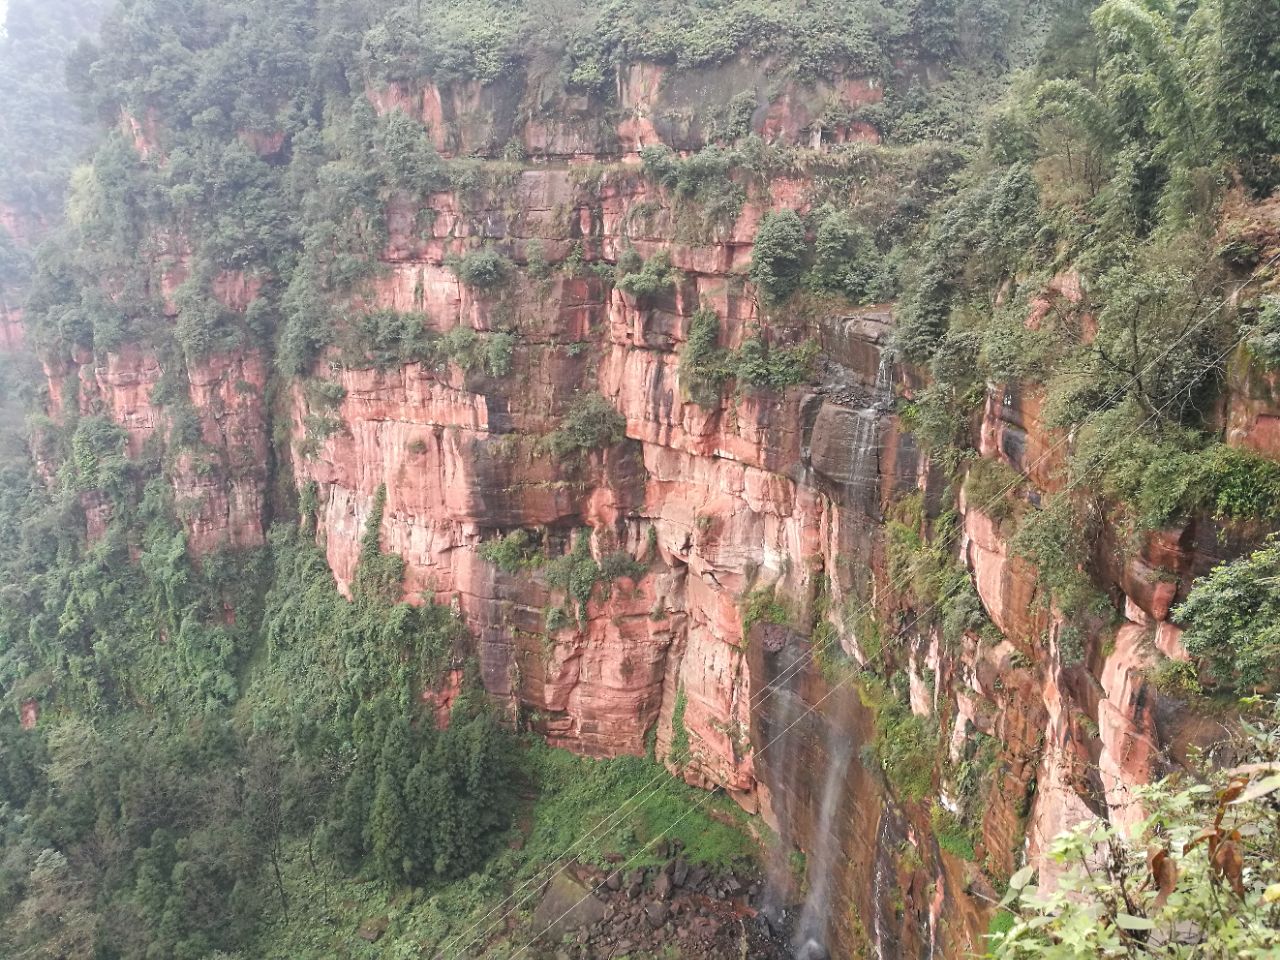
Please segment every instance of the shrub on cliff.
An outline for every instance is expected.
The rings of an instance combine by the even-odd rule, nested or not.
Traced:
[[[1151,530],[1184,521],[1198,511],[1209,512],[1218,519],[1236,521],[1280,518],[1280,467],[1267,458],[1217,442],[1209,442],[1199,431],[1169,423],[1153,423],[1136,402],[1131,401],[1095,416],[1081,429],[1077,446],[1070,462],[1072,479],[1079,484],[1088,484],[1104,495],[1127,506],[1140,526]]]
[[[873,289],[880,269],[880,257],[868,231],[853,220],[847,212],[828,207],[818,214],[812,266],[804,278],[805,287],[823,292],[837,293],[856,303],[864,301]]]
[[[719,346],[720,324],[717,314],[713,310],[703,307],[690,318],[686,342],[679,352],[679,375],[681,384],[689,399],[701,406],[709,408],[718,405],[724,384],[732,375],[729,352]]]
[[[673,288],[678,274],[672,267],[669,253],[664,250],[656,254],[647,261],[643,261],[632,250],[628,250],[618,260],[616,287],[635,297],[653,296]]]
[[[515,573],[521,570],[541,565],[546,559],[533,537],[527,530],[517,529],[503,536],[483,542],[478,548],[478,552],[482,559],[507,573]]]
[[[745,187],[734,179],[734,171],[759,170],[759,140],[749,140],[744,146],[729,149],[713,144],[683,158],[666,145],[652,145],[643,149],[641,155],[646,174],[673,193],[679,202],[675,211],[677,233],[689,239],[705,240],[709,231],[731,224],[739,215],[747,195]]]
[[[1274,713],[1223,752],[1253,762],[1224,772],[1206,766],[1135,790],[1134,802],[1144,818],[1128,831],[1095,818],[1054,839],[1043,852],[1055,868],[1055,884],[1033,885],[1034,866],[1026,866],[1012,877],[1002,905],[1016,916],[993,930],[989,954],[998,960],[1021,960],[1120,957],[1190,960],[1194,958],[1259,958],[1275,956],[1280,948],[1280,832],[1275,814],[1280,725]]]
[[[755,239],[749,275],[759,289],[766,303],[775,304],[787,298],[798,288],[804,269],[807,250],[804,224],[796,211],[788,209],[767,214],[761,220]]]
[[[810,340],[789,348],[777,348],[767,343],[757,330],[753,335],[746,338],[738,349],[730,357],[729,368],[742,384],[759,389],[780,390],[810,381],[813,375],[814,365],[819,353],[818,343]]]
[[[719,404],[723,387],[728,381],[736,378],[742,386],[750,388],[780,390],[812,380],[819,347],[814,341],[807,340],[793,347],[776,347],[769,344],[759,330],[752,331],[737,350],[727,350],[718,346],[720,329],[719,320],[714,311],[703,307],[691,317],[686,343],[679,352],[679,372],[682,388],[690,400],[706,408],[714,408]]]
[[[113,421],[101,416],[81,418],[71,439],[71,456],[63,466],[62,479],[69,489],[80,491],[99,490],[113,497],[123,496],[130,469],[130,463],[126,454],[127,437],[124,430]]]
[[[1280,296],[1264,296],[1260,302],[1258,312],[1253,324],[1254,330],[1247,342],[1250,352],[1270,368],[1274,369],[1280,366]]]
[[[386,309],[379,309],[366,312],[360,312],[349,318],[341,343],[345,362],[359,367],[370,363],[380,369],[427,360],[434,354],[432,336],[429,332],[427,316],[418,312],[403,312]]]
[[[933,790],[934,759],[939,746],[936,726],[931,720],[915,715],[906,701],[905,674],[898,672],[889,684],[873,672],[864,672],[856,683],[859,698],[875,715],[875,739],[862,747],[863,762],[870,766],[878,766],[899,798],[913,801],[922,799]]]
[[[1216,685],[1242,695],[1257,691],[1273,692],[1280,681],[1280,540],[1273,536],[1264,546],[1250,555],[1216,567],[1208,576],[1198,581],[1185,601],[1173,611],[1174,619],[1184,627],[1182,642],[1189,653],[1204,660]]]
[[[515,335],[504,331],[480,334],[470,327],[461,325],[451,329],[433,345],[433,355],[442,366],[449,360],[466,372],[484,370],[492,377],[503,377],[509,373],[514,356]]]
[[[515,265],[506,257],[491,249],[484,249],[470,252],[460,257],[455,255],[446,258],[446,264],[463,284],[481,291],[490,291],[504,284],[512,274]]]
[[[400,188],[419,196],[448,186],[449,181],[444,162],[435,149],[426,129],[422,123],[409,117],[400,110],[394,110],[383,120],[380,145],[389,180]]]
[[[562,418],[559,428],[544,439],[547,449],[556,456],[564,456],[611,445],[619,442],[625,437],[626,419],[598,392],[579,395]]]
[[[1088,553],[1094,532],[1086,519],[1077,511],[1068,494],[1064,492],[1048,497],[1039,510],[1025,512],[1010,544],[1011,553],[1036,567],[1040,603],[1054,605],[1068,615],[1077,615],[1106,606],[1106,598],[1097,590],[1088,574]]]
[[[1002,460],[994,458],[980,457],[970,462],[963,486],[967,508],[981,510],[998,522],[1013,518],[1019,510],[1020,495],[1026,485],[1025,477]]]

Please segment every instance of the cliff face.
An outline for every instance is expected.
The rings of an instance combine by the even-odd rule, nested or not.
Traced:
[[[1125,618],[1121,626],[1085,623],[1080,655],[1063,654],[1065,618],[1046,604],[1036,570],[1011,553],[1007,523],[960,497],[960,557],[1000,638],[970,632],[948,643],[889,562],[886,526],[895,504],[916,493],[931,518],[958,499],[894,412],[894,398],[918,393],[925,377],[886,356],[893,304],[852,310],[815,299],[801,316],[763,307],[746,275],[758,223],[769,210],[809,208],[819,174],[802,168],[752,184],[736,217],[700,224],[689,201],[643,175],[636,151],[661,141],[682,150],[700,147],[710,106],[755,89],[751,127],[776,143],[812,146],[817,170],[824,146],[874,136],[857,122],[822,123],[879,97],[862,79],[765,93],[764,68],[738,66],[685,74],[664,85],[659,68],[639,63],[620,75],[616,116],[563,102],[551,122],[532,118],[539,88],[405,86],[368,91],[377,111],[400,110],[426,123],[442,155],[520,156],[500,186],[433,194],[424,209],[404,198],[391,201],[381,271],[355,308],[422,312],[433,330],[515,335],[511,368],[501,376],[456,364],[352,365],[334,350],[267,406],[270,359],[255,351],[225,351],[182,366],[176,402],[152,397],[169,370],[139,346],[48,368],[51,414],[105,415],[127,430],[130,456],[167,446],[164,466],[195,554],[262,543],[274,461],[290,464],[340,586],[352,583],[365,527],[385,486],[380,545],[406,561],[405,594],[455,605],[470,628],[487,690],[548,742],[592,755],[644,753],[651,738],[673,772],[698,785],[726,790],[808,854],[812,935],[850,949],[870,943],[877,957],[958,956],[980,948],[998,878],[1064,828],[1092,817],[1137,820],[1131,789],[1157,775],[1206,734],[1148,679],[1156,656],[1184,657],[1168,612],[1194,577],[1241,550],[1248,536],[1209,518],[1148,535],[1136,549],[1113,529],[1087,571]],[[944,763],[969,760],[977,733],[992,738],[995,754],[980,784],[981,840],[971,862],[940,848],[927,804],[897,798],[860,750],[874,740],[875,715],[858,693],[857,667],[907,674],[910,709],[939,723]],[[735,349],[760,328],[808,331],[821,346],[818,383],[779,391],[731,387],[712,406],[694,404],[680,358],[695,312],[709,306],[719,318],[721,346]],[[989,384],[984,413],[971,429],[980,453],[1021,473],[1031,502],[1063,486],[1058,470],[1069,440],[1043,426],[1038,395],[1015,384]],[[623,551],[642,565],[595,589],[580,615],[534,561],[509,572],[485,559],[480,546],[519,529],[552,558],[585,535],[597,560]],[[1280,457],[1280,401],[1276,382],[1239,357],[1222,414],[1230,444]],[[557,457],[544,442],[579,396],[599,393],[625,418],[625,439],[599,450]],[[589,263],[667,251],[679,279],[658,293],[633,297],[586,268],[539,273],[531,260],[561,261],[577,248]],[[491,243],[519,267],[501,288],[485,293],[461,283],[445,259]],[[1078,279],[1057,277],[1026,319],[1031,326],[1048,302],[1080,303]],[[257,292],[243,277],[221,276],[215,286],[226,307],[242,310]],[[196,439],[180,449],[171,439],[178,406],[196,411]],[[750,616],[750,598],[771,589],[786,618]],[[91,534],[106,522],[90,496],[85,503]],[[152,152],[144,123],[130,124],[144,154]],[[834,636],[844,656],[820,649],[820,636]]]
[[[144,345],[132,343],[98,357],[86,350],[45,362],[49,415],[61,423],[77,417],[104,417],[124,429],[127,456],[134,461],[159,457],[193,556],[200,557],[217,550],[259,547],[264,543],[268,516],[267,496],[272,460],[266,392],[270,359],[257,350],[231,350],[211,353],[196,360],[160,356]],[[220,302],[230,310],[243,310],[256,296],[257,286],[241,275],[220,276],[213,287]],[[82,495],[90,538],[100,535],[111,518],[111,506],[96,490]],[[164,290],[171,291],[182,281],[182,261],[161,279]],[[177,318],[178,309],[166,296],[166,319]]]

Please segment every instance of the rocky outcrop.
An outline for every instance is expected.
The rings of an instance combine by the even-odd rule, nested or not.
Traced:
[[[160,456],[192,554],[199,557],[218,549],[261,546],[268,518],[267,493],[272,461],[265,390],[268,376],[265,358],[258,352],[240,351],[211,355],[167,371],[157,354],[134,343],[99,358],[82,351],[61,364],[47,364],[50,413],[55,419],[102,416],[123,428],[129,457]],[[91,537],[99,536],[112,515],[108,502],[91,493],[85,503]]]
[[[602,869],[574,863],[551,880],[533,911],[534,928],[546,931],[541,938],[548,944],[567,944],[558,952],[571,960],[603,960],[659,950],[673,942],[680,942],[682,955],[698,960],[743,955],[764,960],[783,960],[791,956],[784,930],[774,931],[756,920],[762,885],[759,878],[688,862],[677,854],[660,866]],[[663,843],[660,852],[666,856],[668,845]]]
[[[396,110],[423,123],[442,156],[512,156],[514,146],[520,156],[537,159],[568,159],[589,162],[638,152],[643,146],[664,143],[680,150],[695,149],[723,134],[725,125],[735,120],[727,115],[716,121],[716,109],[747,121],[766,141],[817,146],[860,140],[878,142],[878,132],[868,123],[855,119],[857,108],[881,102],[884,91],[873,81],[854,76],[809,84],[789,82],[779,86],[768,61],[744,58],[726,65],[673,72],[655,63],[635,62],[617,67],[613,100],[608,109],[594,96],[565,91],[555,75],[539,75],[532,67],[522,81],[483,85],[476,81],[444,85],[432,83],[373,85],[365,92],[379,114]],[[129,130],[142,137],[144,126],[134,121]]]

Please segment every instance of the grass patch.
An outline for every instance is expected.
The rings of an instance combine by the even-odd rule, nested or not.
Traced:
[[[640,756],[595,760],[538,745],[530,751],[542,791],[533,811],[533,826],[523,852],[528,861],[539,862],[561,856],[563,852],[605,820],[621,822],[579,849],[578,859],[603,865],[605,854],[636,855],[635,865],[653,865],[663,862],[650,850],[639,852],[642,846],[660,838],[680,840],[689,861],[721,866],[758,858],[759,850],[744,828],[748,817],[727,798],[709,795],[670,776],[660,765]],[[637,802],[629,802],[639,792]]]
[[[1007,909],[1000,908],[991,916],[988,926],[987,937],[1002,936],[1008,933],[1013,927],[1016,921],[1016,916]]]
[[[775,590],[771,588],[763,588],[752,592],[744,599],[742,609],[742,629],[744,639],[748,636],[752,627],[759,622],[776,625],[784,625],[789,621],[790,615],[788,609],[776,596]]]
[[[930,818],[932,828],[939,845],[943,850],[961,859],[972,862],[976,860],[973,832],[958,816],[938,803],[934,803],[931,809]]]
[[[904,800],[918,801],[933,791],[934,756],[938,748],[938,733],[935,723],[916,715],[891,686],[873,674],[863,673],[858,686],[859,696],[863,704],[875,712],[876,734],[874,741],[864,747],[864,763],[878,764],[895,793]]]

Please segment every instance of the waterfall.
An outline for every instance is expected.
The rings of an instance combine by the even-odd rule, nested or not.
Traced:
[[[856,423],[850,443],[850,458],[848,472],[848,482],[856,493],[873,488],[879,469],[879,415],[874,407],[857,411]]]
[[[794,844],[792,825],[794,817],[793,798],[796,787],[800,762],[802,727],[797,721],[806,706],[792,687],[798,683],[802,671],[795,669],[797,660],[803,654],[788,643],[777,654],[778,676],[787,675],[787,680],[773,695],[775,707],[770,713],[768,727],[763,731],[766,742],[778,737],[770,750],[770,787],[778,829],[778,841],[771,854],[761,914],[774,934],[781,934],[785,928],[787,899],[791,886],[791,870],[790,855]]]
[[[892,374],[893,376],[892,363],[886,352],[882,351],[879,360],[874,388],[874,407],[879,411],[884,412],[892,409],[893,403]]]
[[[894,913],[890,898],[893,894],[892,865],[888,850],[893,846],[888,816],[882,816],[878,833],[873,878],[872,917],[872,940],[875,950],[876,960],[888,960],[889,955],[886,949],[886,942],[892,934],[892,926],[885,923],[885,913]]]
[[[827,922],[831,912],[831,889],[833,873],[841,849],[839,833],[835,828],[840,809],[845,779],[852,753],[852,744],[848,737],[832,725],[828,725],[827,748],[828,765],[818,817],[811,846],[811,858],[809,862],[809,887],[793,941],[796,960],[825,960],[829,955],[824,944],[827,931]]]

